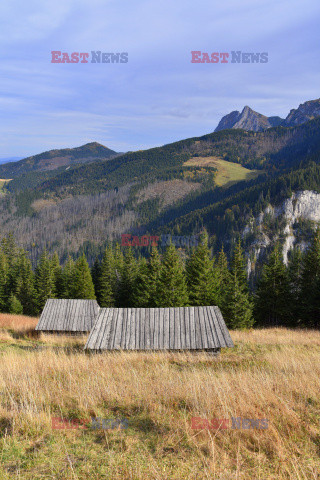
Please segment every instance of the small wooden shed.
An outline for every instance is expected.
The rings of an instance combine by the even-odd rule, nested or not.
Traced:
[[[80,334],[90,332],[97,318],[100,308],[98,304],[95,300],[62,299],[48,299],[35,330],[40,332],[53,333],[61,333]]]
[[[140,351],[149,350],[158,351],[156,350],[179,351],[187,350],[194,351],[207,351],[214,354],[219,353],[221,348],[234,346],[219,308],[215,306],[199,307],[157,308],[105,308],[101,309],[85,346],[87,351],[120,350],[135,350]]]

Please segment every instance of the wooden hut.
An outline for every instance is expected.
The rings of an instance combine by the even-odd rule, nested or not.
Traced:
[[[98,303],[94,300],[62,299],[48,299],[43,310],[36,328],[37,331],[49,333],[59,333],[80,334],[90,332],[94,324],[100,309]]]
[[[222,347],[234,347],[233,343],[219,308],[215,306],[199,307],[159,308],[110,308],[100,309],[98,317],[85,345],[85,349],[90,351],[117,350],[155,351],[159,350],[176,351],[188,350],[193,351],[207,351],[214,354],[219,353]]]

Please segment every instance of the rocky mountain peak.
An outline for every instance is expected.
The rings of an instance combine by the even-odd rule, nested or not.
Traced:
[[[245,106],[241,113],[238,111],[234,111],[227,115],[223,117],[218,126],[215,130],[216,132],[221,130],[233,128],[234,129],[239,129],[256,131],[256,132],[265,130],[273,125],[269,121],[267,117],[253,110],[249,106]]]
[[[277,116],[268,117],[253,110],[247,105],[243,108],[242,112],[234,111],[222,118],[214,132],[226,129],[241,129],[249,131],[263,131],[269,128],[281,125],[285,127],[290,127],[302,124],[308,121],[320,116],[320,99],[311,100],[299,105],[298,109],[291,109],[285,120]]]
[[[298,109],[291,109],[283,124],[285,126],[294,126],[302,124],[319,116],[320,116],[320,98],[315,100],[311,100],[299,105]]]

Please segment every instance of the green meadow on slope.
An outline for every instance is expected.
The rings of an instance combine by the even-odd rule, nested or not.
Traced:
[[[5,193],[4,187],[12,180],[10,179],[0,179],[0,193]]]
[[[210,156],[212,157],[194,157],[183,164],[186,166],[211,167],[216,169],[215,182],[216,186],[229,186],[237,182],[244,180],[248,181],[249,180],[257,178],[257,176],[265,172],[262,170],[250,170],[237,163],[225,161],[222,158]]]

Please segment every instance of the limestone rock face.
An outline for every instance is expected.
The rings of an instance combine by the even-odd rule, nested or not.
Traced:
[[[287,127],[299,125],[320,116],[320,98],[315,100],[311,100],[299,105],[298,109],[292,109],[284,121],[283,126],[287,126]]]
[[[303,250],[308,247],[308,243],[302,235],[301,230],[297,225],[303,221],[310,221],[314,228],[320,221],[320,194],[315,192],[306,190],[302,191],[294,192],[291,197],[287,199],[277,206],[270,205],[255,218],[251,219],[250,223],[245,227],[242,233],[243,238],[251,234],[255,231],[256,233],[254,241],[247,247],[248,265],[248,274],[250,274],[254,265],[269,246],[273,244],[280,238],[282,239],[283,251],[282,249],[284,263],[287,264],[289,251],[297,244]],[[271,231],[266,227],[267,217],[273,219],[280,219],[281,230],[276,231]]]
[[[249,130],[259,132],[257,131],[262,131],[277,125],[284,121],[278,117],[271,117],[269,118],[253,110],[249,107],[245,106],[241,113],[238,111],[234,111],[227,115],[222,118],[218,126],[214,131],[219,131],[232,128],[237,129]]]

